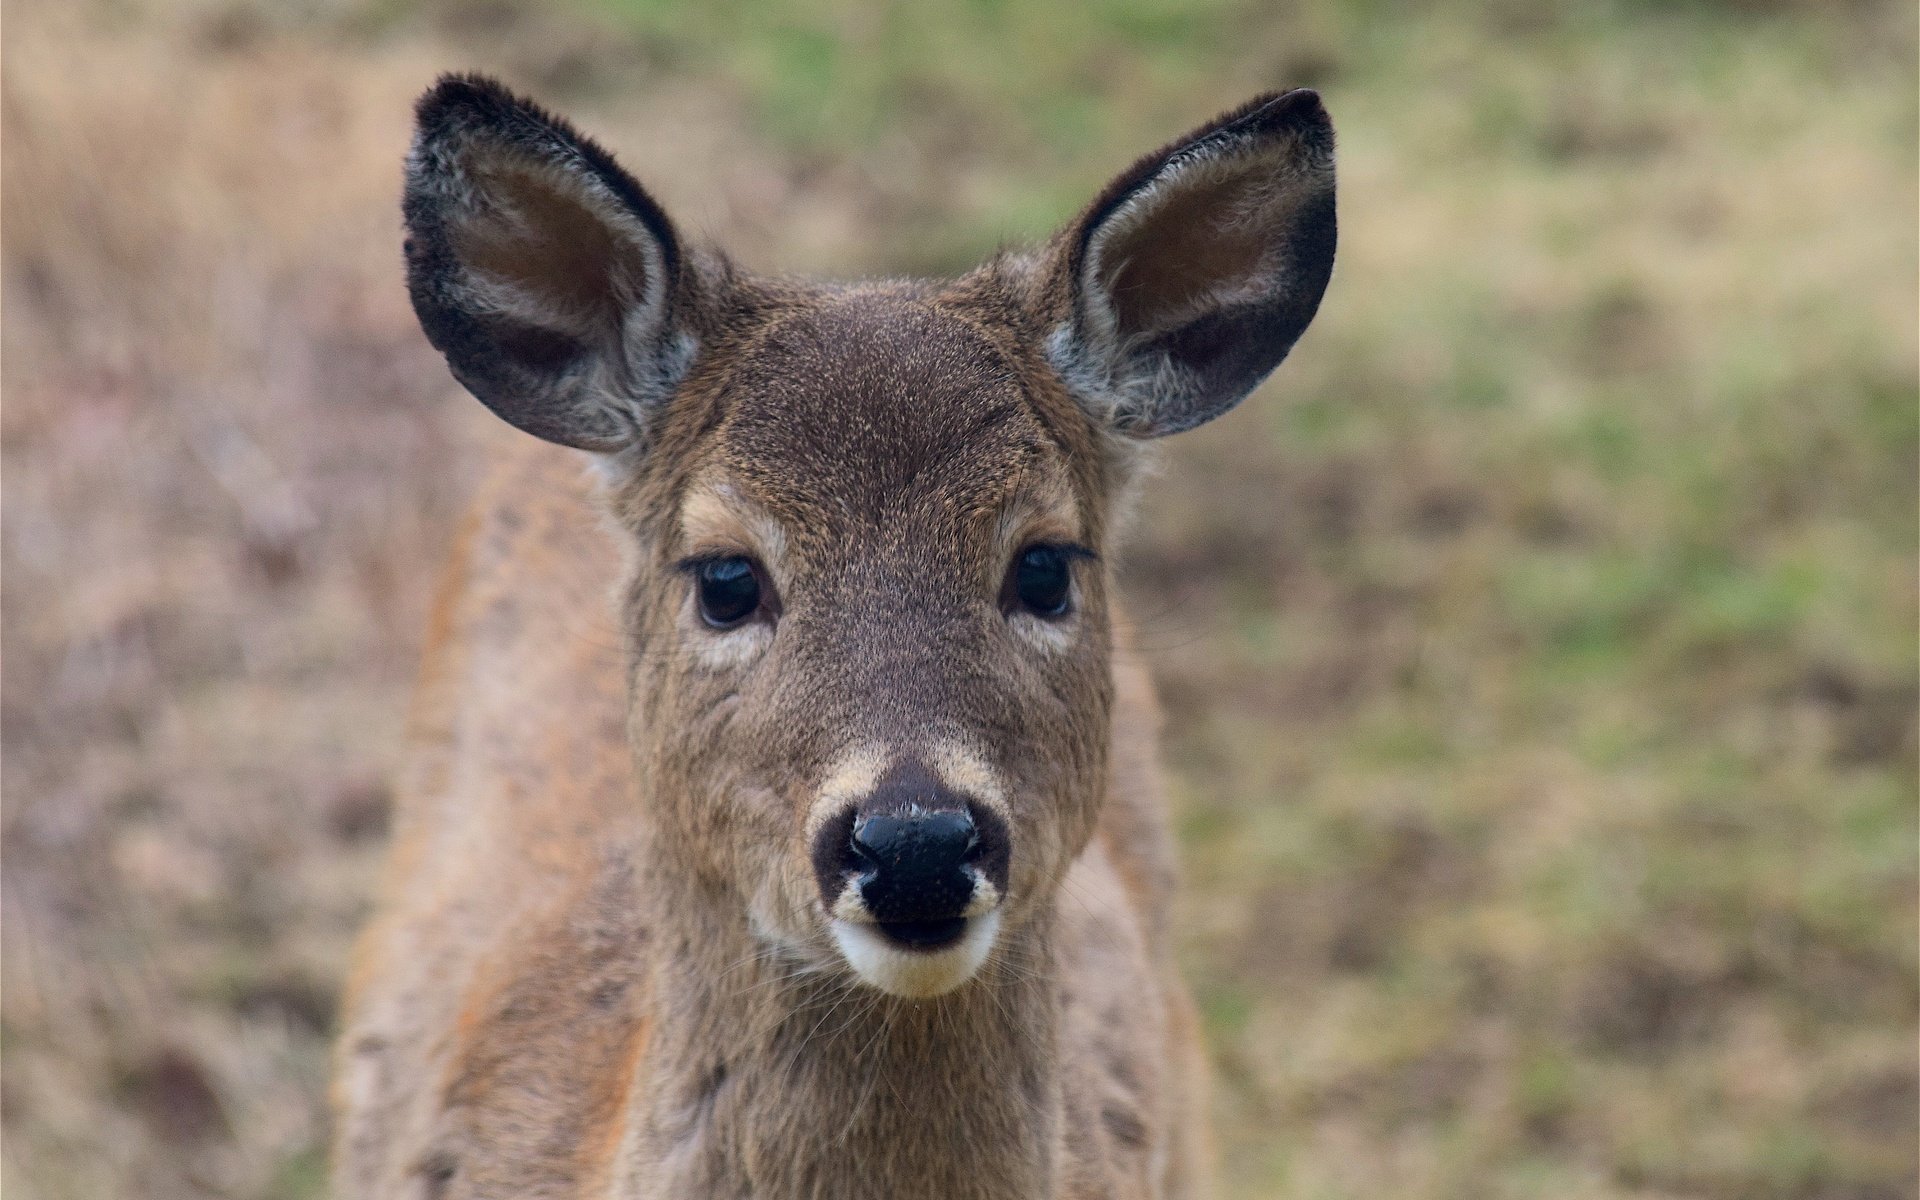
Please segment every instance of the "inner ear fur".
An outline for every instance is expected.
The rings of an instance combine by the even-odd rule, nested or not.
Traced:
[[[677,386],[695,347],[676,310],[685,281],[679,242],[664,212],[604,150],[561,120],[483,76],[453,76],[442,79],[416,106],[416,137],[407,162],[405,208],[409,289],[422,326],[459,381],[505,420],[546,440],[595,451],[623,450],[642,439],[649,415]]]
[[[1049,348],[1055,363],[1086,404],[1118,431],[1135,437],[1155,437],[1189,428],[1226,412],[1278,366],[1314,316],[1331,273],[1336,238],[1332,126],[1315,92],[1299,90],[1259,98],[1139,161],[1109,185],[1056,245],[1069,309]]]
[[[476,172],[476,188],[493,202],[452,230],[454,249],[472,273],[500,294],[502,304],[526,303],[528,319],[543,320],[585,342],[618,336],[621,311],[647,302],[651,274],[659,268],[632,242],[615,235],[604,214],[593,211],[559,181],[505,168]]]

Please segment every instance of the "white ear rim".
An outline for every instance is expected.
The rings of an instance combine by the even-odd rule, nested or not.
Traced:
[[[700,291],[668,216],[611,155],[563,119],[480,74],[444,75],[418,100],[403,192],[408,288],[423,330],[467,390],[503,419],[536,437],[600,455],[643,444],[659,410],[681,384],[699,353],[694,312],[677,310]],[[575,211],[571,216],[544,211],[543,194]],[[580,236],[595,244],[569,247]],[[488,254],[489,243],[509,257]]]

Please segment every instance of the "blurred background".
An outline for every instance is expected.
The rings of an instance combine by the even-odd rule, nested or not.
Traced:
[[[1181,954],[1207,1018],[1227,1197],[1894,1199],[1916,1196],[1916,836],[1916,31],[1910,0],[1636,0],[1271,4],[1248,0],[789,4],[776,0],[75,0],[4,7],[4,696],[0,1182],[12,1200],[318,1197],[324,1185],[326,1059],[344,953],[371,896],[429,581],[495,430],[417,333],[400,280],[397,187],[412,98],[442,69],[484,67],[565,110],[612,147],[690,232],[723,240],[754,268],[838,275],[953,272],[999,244],[1045,234],[1136,154],[1264,88],[1321,88],[1341,134],[1342,251],[1321,318],[1273,382],[1236,413],[1173,444],[1123,568],[1168,705],[1168,751],[1187,868]]]

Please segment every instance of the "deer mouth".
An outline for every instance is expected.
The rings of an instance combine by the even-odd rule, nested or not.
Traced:
[[[977,916],[889,922],[830,920],[831,936],[844,961],[863,982],[892,995],[910,999],[927,999],[954,990],[972,978],[989,957],[996,942],[1001,918],[998,908]]]

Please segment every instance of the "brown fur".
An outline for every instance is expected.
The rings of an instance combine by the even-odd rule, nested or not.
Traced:
[[[1173,970],[1166,921],[1174,870],[1153,749],[1156,719],[1149,682],[1125,650],[1110,579],[1115,507],[1132,474],[1133,445],[1051,360],[1049,339],[1082,305],[1074,229],[1038,258],[1003,258],[952,284],[824,288],[748,281],[713,257],[685,256],[652,210],[640,214],[660,244],[628,251],[621,231],[569,239],[559,291],[592,290],[596,260],[676,273],[648,328],[699,347],[670,391],[634,413],[607,415],[623,390],[609,367],[540,390],[537,413],[499,382],[578,360],[578,312],[630,312],[627,283],[567,308],[563,340],[469,326],[459,276],[415,277],[424,321],[472,387],[517,425],[605,452],[626,420],[645,433],[613,448],[596,485],[576,453],[528,441],[507,450],[461,535],[435,614],[412,728],[413,756],[385,897],[356,954],[337,1078],[336,1186],[344,1197],[1190,1197],[1206,1187],[1203,1072],[1191,1005]],[[862,746],[893,760],[936,761],[948,742],[969,748],[1004,809],[1013,847],[997,942],[978,974],[929,999],[907,999],[861,982],[834,949],[806,843],[822,820],[829,774]],[[758,642],[701,627],[680,559],[710,548],[756,556],[777,582],[781,607]],[[1077,564],[1072,616],[1031,629],[993,605],[1011,554],[1040,536],[1078,541],[1104,557]],[[450,186],[416,231],[457,224],[464,197]],[[532,287],[547,269],[515,234],[514,286]],[[1164,306],[1208,311],[1191,271],[1165,270],[1184,293]],[[605,199],[545,201],[574,225]],[[1159,206],[1191,222],[1196,204],[1177,195]],[[1231,254],[1234,289],[1251,268]]]

